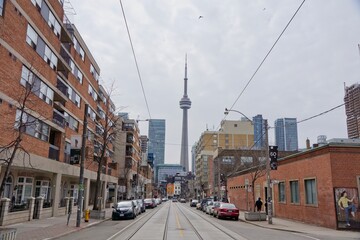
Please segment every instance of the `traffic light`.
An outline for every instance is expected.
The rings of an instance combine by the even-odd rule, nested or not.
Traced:
[[[271,171],[272,170],[277,170],[278,162],[277,163],[278,151],[278,146],[269,146],[270,164]]]

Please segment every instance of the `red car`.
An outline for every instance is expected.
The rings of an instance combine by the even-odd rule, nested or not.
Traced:
[[[223,218],[231,218],[235,220],[238,220],[239,216],[239,209],[237,209],[235,205],[231,203],[221,203],[215,207],[214,208],[214,217],[217,217],[218,219]]]

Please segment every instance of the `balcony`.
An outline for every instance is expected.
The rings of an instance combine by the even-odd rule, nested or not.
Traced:
[[[125,163],[125,167],[127,168],[131,168],[133,165],[133,160],[130,158],[126,158]]]
[[[66,123],[64,115],[62,113],[55,109],[53,109],[53,115],[52,122],[53,122],[62,128],[65,128],[65,121]]]
[[[60,153],[59,147],[55,146],[50,144],[49,150],[49,154],[48,158],[51,159],[58,161],[59,161],[59,151]]]

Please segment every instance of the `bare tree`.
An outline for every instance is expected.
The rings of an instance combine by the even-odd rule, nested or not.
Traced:
[[[2,196],[4,191],[6,182],[9,176],[13,163],[16,158],[22,158],[25,166],[25,161],[28,160],[28,164],[32,167],[30,160],[30,155],[23,145],[24,134],[28,131],[35,130],[41,118],[42,120],[46,117],[30,115],[29,112],[36,112],[35,107],[40,99],[36,96],[40,91],[40,84],[38,84],[40,80],[36,78],[31,69],[23,70],[22,78],[20,82],[22,86],[19,87],[11,78],[8,82],[3,77],[1,84],[12,91],[8,91],[9,97],[13,100],[9,100],[9,106],[16,106],[15,115],[15,122],[8,116],[13,116],[14,112],[14,108],[11,107],[10,112],[2,112],[0,116],[7,117],[7,127],[4,123],[4,129],[2,129],[4,136],[1,140],[0,151],[0,164],[5,167],[5,172],[1,179],[0,192],[0,196]],[[11,136],[10,139],[7,138]]]

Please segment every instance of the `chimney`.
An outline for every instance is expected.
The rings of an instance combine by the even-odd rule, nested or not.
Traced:
[[[310,141],[307,137],[306,144],[306,149],[310,149],[311,148]]]

